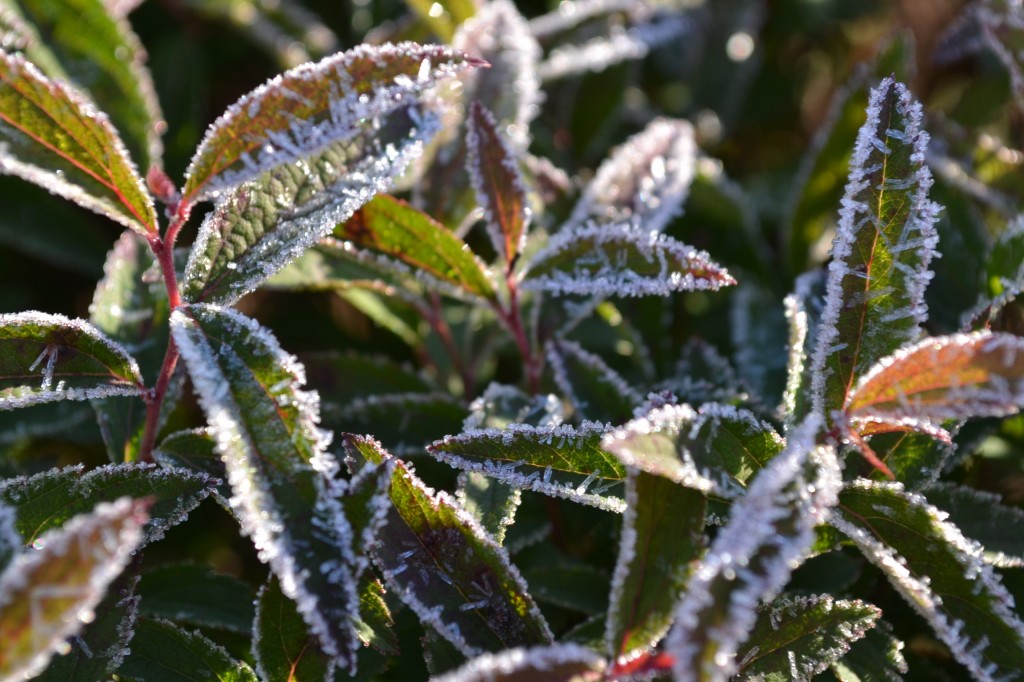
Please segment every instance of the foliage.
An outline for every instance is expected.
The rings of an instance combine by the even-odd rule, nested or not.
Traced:
[[[506,0],[372,3],[87,0],[0,0],[0,171],[2,178],[0,326],[0,679],[159,681],[511,680],[1017,680],[1024,674],[1024,545],[1016,535],[1024,480],[1024,227],[1021,136],[1023,5],[1013,0],[976,0],[943,17],[913,4],[746,0],[568,0],[546,7]],[[201,40],[227,22],[253,45]]]

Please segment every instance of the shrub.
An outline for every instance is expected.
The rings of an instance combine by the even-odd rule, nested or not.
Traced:
[[[1021,511],[997,492],[1019,497],[1024,366],[1018,295],[1024,285],[1024,219],[1017,217],[1021,152],[1011,149],[1024,90],[1019,44],[1024,12],[1019,3],[977,2],[942,32],[904,5],[921,45],[896,31],[846,76],[801,163],[774,170],[756,103],[770,77],[761,75],[743,109],[739,92],[760,59],[782,55],[800,30],[756,2],[699,7],[573,0],[528,21],[511,1],[411,3],[409,18],[371,30],[364,45],[331,54],[338,39],[308,11],[288,3],[196,3],[192,10],[235,19],[289,69],[231,103],[200,140],[179,183],[164,168],[163,117],[125,1],[0,2],[0,169],[124,228],[106,258],[86,319],[38,311],[0,314],[0,533],[0,680],[282,680],[383,679],[502,680],[948,679],[1011,680],[1024,672],[1024,628],[1012,595],[1022,589]],[[83,263],[70,234],[93,219],[28,197],[8,197],[6,212],[29,208],[5,240],[69,268]],[[667,61],[700,36],[710,47],[694,72],[679,64],[636,66],[651,51]],[[849,21],[893,23],[887,11],[861,7]],[[709,108],[684,121],[680,86]],[[730,160],[743,182],[729,180],[709,149]],[[575,96],[582,100],[570,125],[559,116]],[[610,109],[634,99],[618,124]]]

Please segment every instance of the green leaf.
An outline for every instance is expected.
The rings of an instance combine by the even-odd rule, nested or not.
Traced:
[[[492,383],[470,404],[470,413],[464,423],[464,429],[477,428],[491,428],[502,429],[512,424],[520,423],[538,427],[559,426],[564,420],[563,406],[554,395],[528,395],[517,387],[498,383]]]
[[[320,639],[321,646],[343,669],[353,666],[356,641],[352,625],[359,612],[353,574],[352,529],[336,496],[338,463],[326,452],[327,436],[317,427],[318,413],[315,397],[301,389],[305,379],[302,366],[283,351],[275,338],[257,322],[229,309],[197,304],[177,309],[171,316],[171,328],[224,463],[233,492],[232,507],[245,535],[249,536],[298,607],[311,631]]]
[[[903,348],[890,357],[884,358],[864,375],[850,394],[844,411],[856,423],[892,423],[895,430],[926,430],[948,419],[959,419],[975,416],[999,416],[1016,413],[1024,401],[1024,339],[1005,333],[976,332],[976,333],[927,338],[917,344]]]
[[[983,289],[978,301],[973,308],[965,313],[962,320],[964,328],[969,324],[976,328],[989,322],[1003,308],[1012,301],[1016,300],[1024,289],[1024,218],[1017,218],[1003,232],[992,246],[984,260]]]
[[[55,652],[67,638],[79,633],[92,616],[110,584],[125,568],[142,538],[142,526],[146,520],[147,502],[122,498],[113,503],[100,503],[91,513],[79,515],[59,529],[54,529],[37,538],[34,545],[37,549],[18,556],[0,576],[0,677],[10,680],[29,677],[41,671]]]
[[[326,236],[378,192],[386,190],[435,131],[436,120],[433,114],[409,105],[389,112],[386,116],[363,121],[344,138],[299,163],[279,164],[229,192],[203,222],[191,251],[183,282],[183,297],[189,301],[230,303],[250,292]]]
[[[734,404],[749,398],[735,368],[713,346],[698,338],[692,338],[680,349],[678,359],[670,375],[656,386],[661,390],[667,390],[677,397],[680,403],[695,405],[711,402]]]
[[[578,416],[585,419],[613,424],[620,424],[630,419],[634,411],[642,401],[640,395],[617,373],[598,356],[585,350],[577,343],[565,340],[554,340],[548,343],[546,358],[556,383],[561,392],[573,405]]]
[[[258,682],[256,675],[248,665],[233,658],[227,651],[198,632],[188,632],[167,621],[142,618],[139,622],[131,644],[131,651],[117,672],[121,676],[143,680],[151,680],[155,671],[159,671],[159,682],[194,682],[198,680],[208,680],[212,682]]]
[[[467,471],[460,473],[455,497],[458,502],[494,539],[499,544],[504,544],[506,529],[514,523],[515,513],[521,501],[521,489],[502,483],[479,472]]]
[[[1019,671],[1024,661],[1024,626],[1011,608],[1012,599],[992,569],[983,562],[981,546],[966,540],[958,528],[945,521],[945,514],[931,506],[920,496],[905,492],[899,484],[869,482],[862,479],[846,486],[840,494],[838,510],[829,522],[855,543],[867,559],[879,567],[894,587],[931,626],[956,659],[978,679],[992,679]]]
[[[625,507],[622,499],[611,494],[625,479],[625,469],[612,454],[602,448],[601,440],[608,429],[603,424],[584,422],[579,428],[564,425],[544,427],[535,427],[524,424],[511,424],[505,429],[468,429],[456,436],[449,436],[428,446],[428,452],[438,459],[460,470],[479,472],[512,486],[563,498],[619,513]]]
[[[37,68],[20,57],[0,52],[0,148],[0,172],[18,176],[149,237],[156,234],[157,219],[153,203],[115,130],[106,117],[82,96],[61,83],[45,78]]]
[[[331,405],[333,409],[348,404],[357,399],[369,396],[404,393],[427,393],[436,389],[425,375],[410,365],[401,363],[382,355],[364,355],[352,353],[320,352],[301,356],[311,386],[315,386],[320,396],[322,408],[327,411],[326,405]]]
[[[785,315],[789,325],[789,333],[786,388],[783,397],[782,406],[788,427],[806,418],[812,410],[812,389],[813,377],[809,363],[819,331],[823,309],[826,280],[825,271],[815,270],[796,277],[794,292],[786,296],[784,303]]]
[[[213,479],[217,479],[221,482],[213,488],[212,493],[219,503],[226,508],[230,508],[231,489],[227,479],[226,469],[217,451],[216,440],[208,429],[201,428],[174,432],[165,438],[152,453],[153,459],[164,468],[178,468],[204,474]]]
[[[887,78],[871,92],[867,119],[859,132],[850,165],[850,176],[843,201],[826,289],[826,300],[811,366],[814,411],[825,415],[830,422],[832,411],[844,408],[853,383],[878,361],[919,336],[926,314],[923,292],[931,275],[928,266],[935,252],[937,236],[934,225],[939,207],[928,199],[931,176],[925,161],[928,134],[922,130],[921,107],[904,85]]]
[[[342,406],[324,404],[323,422],[326,426],[339,431],[347,429],[357,432],[382,434],[382,444],[396,454],[422,454],[424,448],[431,442],[450,434],[460,431],[466,415],[466,407],[448,393],[428,393],[391,394],[367,397]]]
[[[261,680],[279,680],[291,682],[324,682],[333,679],[334,666],[330,657],[323,652],[316,637],[310,634],[293,601],[282,592],[279,580],[273,574],[261,588],[256,601],[256,622],[249,621],[253,633],[252,652],[256,670]]]
[[[743,381],[761,401],[770,406],[778,405],[783,396],[787,372],[787,351],[788,332],[784,309],[772,290],[750,282],[738,287],[733,294],[730,316],[731,335],[734,348],[734,362]]]
[[[227,630],[247,635],[251,633],[254,615],[253,604],[253,592],[248,585],[238,579],[225,575],[215,574],[209,566],[194,564],[167,564],[145,572],[137,589],[141,599],[141,614],[148,617],[157,617],[198,626]]]
[[[758,619],[747,640],[737,653],[739,664],[739,679],[746,680],[754,679],[769,682],[786,682],[793,679],[808,679],[822,672],[850,650],[851,645],[865,636],[881,615],[881,609],[857,600],[836,600],[827,595],[794,598],[782,597],[760,609]]]
[[[363,644],[370,647],[387,656],[395,656],[400,654],[399,641],[393,629],[394,621],[392,614],[384,598],[386,591],[382,583],[377,579],[364,576],[360,586],[360,622],[356,625],[358,637]]]
[[[538,561],[533,565],[523,567],[523,575],[530,587],[531,595],[539,602],[590,616],[608,613],[608,592],[609,576],[607,571],[599,569],[583,561],[559,552],[547,552],[542,561]]]
[[[694,574],[674,614],[675,623],[666,640],[666,652],[674,657],[673,672],[679,682],[728,680],[741,664],[736,654],[757,621],[757,603],[773,598],[789,579],[791,571],[805,558],[815,541],[815,526],[825,521],[841,484],[841,470],[833,448],[816,443],[822,425],[820,417],[812,416],[790,433],[786,449],[757,474],[744,496],[733,505],[729,523],[718,532],[700,567]]]
[[[55,79],[68,80],[67,75],[57,60],[52,50],[42,42],[38,32],[25,16],[18,3],[13,0],[0,0],[0,47],[10,53],[23,53],[27,59],[41,69],[45,75]]]
[[[875,434],[869,438],[869,445],[876,455],[889,469],[896,479],[913,491],[937,479],[942,472],[943,467],[955,453],[955,448],[952,444],[938,440],[934,436],[904,431]]]
[[[400,460],[396,460],[390,493],[392,503],[383,526],[377,533],[371,551],[388,585],[419,617],[423,624],[432,628],[466,655],[552,641],[550,629],[527,591],[526,585],[504,549],[494,541],[456,501],[445,493],[431,491]],[[377,464],[390,459],[390,455],[370,438],[344,434],[343,441],[351,457]]]
[[[713,262],[707,253],[695,249],[664,235],[649,231],[631,222],[585,225],[561,229],[525,266],[523,288],[561,295],[619,296],[623,297],[655,295],[666,296],[680,291],[713,290],[736,283],[727,271]]]
[[[549,682],[571,682],[579,680],[601,679],[606,666],[602,657],[590,650],[575,644],[557,644],[551,646],[509,650],[496,654],[485,654],[471,660],[462,667],[448,674],[435,678],[436,682],[527,682],[538,680]]]
[[[168,335],[166,323],[170,312],[165,289],[161,279],[149,279],[144,275],[157,262],[146,242],[133,232],[126,230],[115,244],[106,260],[103,279],[97,285],[90,308],[90,323],[119,343],[138,360],[142,374],[155,382],[166,348]],[[92,402],[111,461],[134,461],[138,456],[145,425],[146,405],[136,398],[114,398]],[[181,374],[177,374],[176,388],[162,405],[161,422],[177,402],[173,397],[180,389]]]
[[[680,597],[693,564],[703,549],[706,502],[704,493],[683,487],[668,479],[641,471],[630,470],[626,487],[627,508],[624,515],[621,544],[612,584],[605,642],[608,655],[614,660],[650,649],[665,635],[671,624],[673,608]]]
[[[966,537],[981,544],[982,556],[986,563],[1002,568],[1024,568],[1024,540],[1015,533],[1008,533],[1006,529],[1024,527],[1024,512],[1019,508],[1005,505],[999,495],[949,483],[935,482],[922,490],[929,503],[949,514],[948,520],[963,532]]]
[[[73,517],[87,512],[100,502],[112,502],[124,496],[149,500],[150,505],[142,545],[161,539],[167,530],[185,520],[188,514],[206,498],[217,481],[208,476],[181,469],[163,469],[151,464],[136,463],[103,466],[84,473],[82,465],[50,470],[33,476],[12,478],[0,481],[0,500],[17,509],[17,529],[26,545],[32,545],[43,533],[60,527]]]
[[[162,147],[160,133],[165,126],[151,75],[144,65],[146,55],[145,50],[126,19],[111,12],[103,0],[72,0],[65,2],[52,2],[48,0],[22,0],[21,4],[26,16],[48,39],[48,45],[66,72],[75,75],[75,80],[110,117],[113,123],[126,137],[126,142],[133,156],[143,168],[161,164]],[[61,73],[48,73],[52,78],[62,78]]]
[[[526,189],[517,165],[517,159],[505,138],[501,134],[493,114],[477,101],[473,101],[467,123],[467,170],[479,205],[483,210],[489,236],[496,251],[504,261],[506,270],[510,272],[525,241],[530,214],[528,206]]]
[[[0,409],[11,409],[60,400],[80,400],[113,396],[137,396],[144,390],[137,363],[124,348],[84,321],[57,315],[34,312],[12,314],[0,315]]]
[[[833,665],[833,671],[840,682],[869,682],[886,680],[900,682],[902,675],[908,673],[908,665],[902,654],[904,644],[892,635],[892,626],[884,620],[878,620],[875,627],[867,631],[864,637],[856,642],[841,660]]]
[[[495,292],[483,266],[461,240],[442,225],[407,203],[387,195],[380,195],[368,203],[346,222],[335,229],[334,236],[351,244],[355,247],[404,264],[418,277],[429,278],[429,282],[443,285],[443,291],[463,292],[489,300],[495,299]]]
[[[304,64],[276,77],[239,99],[208,130],[188,168],[183,201],[187,204],[240,184],[278,166],[320,153],[336,142],[350,138],[362,129],[366,120],[382,117],[408,103],[440,79],[452,76],[482,63],[445,47],[404,44],[375,46],[365,45],[326,58],[314,64]]]
[[[138,616],[139,597],[136,593],[141,553],[136,553],[133,563],[108,587],[105,598],[94,608],[95,619],[84,627],[83,631],[68,641],[71,651],[52,659],[43,673],[32,679],[42,682],[92,682],[109,679],[109,674],[118,668],[128,652]]]

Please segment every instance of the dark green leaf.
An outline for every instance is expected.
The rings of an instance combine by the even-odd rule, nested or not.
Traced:
[[[795,598],[782,597],[761,609],[756,623],[747,640],[737,653],[740,679],[770,682],[785,682],[795,679],[808,679],[822,672],[846,653],[854,642],[860,640],[874,625],[882,612],[876,607],[860,601],[836,600],[827,595]]]
[[[484,532],[472,517],[444,492],[433,493],[401,461],[396,460],[390,493],[392,505],[372,547],[373,555],[389,586],[419,617],[422,623],[432,628],[466,655],[552,641],[552,634],[529,594],[519,573],[510,562],[506,551]],[[344,443],[351,457],[375,464],[389,460],[390,456],[373,439],[345,434]]]
[[[712,346],[700,339],[692,338],[679,350],[679,357],[670,376],[657,385],[659,389],[669,391],[682,403],[697,405],[709,402],[714,402],[734,404],[747,399],[748,396],[734,367]]]
[[[608,589],[609,579],[608,572],[594,567],[578,559],[574,559],[559,553],[552,553],[546,560],[523,568],[523,574],[529,585],[532,596],[540,602],[590,616],[608,613]]]
[[[327,411],[326,405],[343,406],[357,399],[375,395],[406,393],[427,393],[436,389],[423,374],[408,364],[401,364],[384,356],[359,355],[352,353],[324,352],[299,356],[305,366],[309,384],[317,389],[320,396],[322,408]]]
[[[210,431],[204,428],[176,432],[167,436],[152,453],[154,461],[166,468],[179,468],[204,474],[221,482],[213,490],[214,495],[223,506],[228,507],[228,501],[231,496],[231,489],[227,479],[226,469],[216,449],[216,442]]]
[[[983,563],[981,546],[966,540],[958,528],[944,520],[944,514],[928,504],[922,497],[906,492],[897,484],[877,483],[862,480],[847,485],[840,495],[838,512],[829,522],[854,542],[866,557],[880,568],[895,588],[922,616],[959,661],[979,679],[989,679],[1020,670],[1024,659],[1024,626],[1011,608],[1012,599],[992,569]]]
[[[632,469],[627,480],[626,493],[627,508],[624,515],[622,535],[617,565],[612,582],[606,637],[606,653],[614,660],[647,650],[655,645],[670,628],[673,609],[680,596],[693,564],[703,549],[706,500],[701,492],[683,487],[667,478]]]
[[[833,671],[841,682],[900,682],[908,671],[908,665],[902,654],[904,643],[892,636],[892,626],[884,620],[878,620],[874,628],[865,633],[864,637],[856,642],[839,662],[833,664]]]
[[[1001,568],[1024,568],[1024,539],[1007,529],[1024,527],[1024,511],[1017,507],[1007,506],[999,495],[949,483],[933,483],[922,490],[929,503],[949,514],[948,521],[961,530],[966,537],[980,544],[985,562]]]
[[[383,584],[377,579],[364,576],[360,588],[360,621],[356,626],[357,634],[364,645],[370,646],[384,655],[393,656],[400,654],[398,638],[393,630],[394,622],[391,612],[384,599],[385,590]]]
[[[334,666],[330,657],[323,652],[316,637],[310,634],[293,601],[283,594],[278,578],[272,575],[260,590],[256,602],[256,621],[249,623],[253,633],[252,653],[260,679],[268,681],[307,682],[330,682],[333,678]]]
[[[338,463],[325,451],[327,440],[316,424],[319,417],[315,400],[303,390],[304,368],[282,350],[276,339],[256,322],[228,309],[198,304],[177,309],[171,316],[171,330],[200,400],[232,486],[232,506],[245,534],[250,536],[294,600],[309,628],[342,669],[353,666],[356,640],[352,626],[359,610],[353,575],[352,529],[336,496]]]
[[[142,538],[142,526],[146,519],[147,502],[122,498],[111,504],[101,503],[90,513],[77,516],[61,528],[55,528],[37,538],[34,545],[36,550],[20,554],[0,576],[0,676],[7,680],[29,677],[41,670],[67,638],[80,632],[102,599],[108,587],[127,565]]]
[[[196,564],[168,564],[146,572],[142,577],[137,591],[141,598],[141,612],[143,616],[164,618],[175,622],[248,634],[252,633],[253,615],[253,592],[248,585],[237,579],[226,575],[215,574],[210,567]]]
[[[898,481],[913,490],[917,489],[938,478],[944,466],[955,453],[955,449],[952,444],[937,440],[933,436],[905,431],[882,433],[870,437],[869,445],[878,457],[889,469]]]
[[[399,455],[420,454],[429,443],[450,434],[459,432],[467,413],[465,406],[449,394],[436,392],[402,394],[372,395],[341,406],[324,404],[323,424],[333,429],[376,434],[380,434],[385,447]]]
[[[59,82],[49,80],[23,58],[0,52],[0,143],[0,172],[19,176],[145,235],[154,235],[158,229],[155,208],[122,143],[107,118],[82,96]]]
[[[121,395],[134,396],[142,392],[142,380],[138,366],[126,350],[86,322],[61,316],[34,312],[0,315],[0,409],[10,409],[59,400],[79,400]]]
[[[17,509],[17,528],[26,545],[34,543],[41,534],[61,526],[74,516],[87,512],[100,502],[112,502],[124,496],[150,500],[150,505],[143,544],[159,540],[166,530],[180,523],[208,495],[217,481],[207,475],[180,469],[163,469],[151,464],[106,465],[84,473],[82,466],[54,469],[33,476],[8,479],[0,482],[0,500]]]
[[[499,544],[503,544],[507,528],[513,523],[516,511],[521,499],[521,489],[503,483],[478,472],[469,471],[460,473],[456,499],[494,539]]]
[[[555,381],[563,396],[571,402],[580,418],[611,424],[620,424],[630,419],[634,410],[641,402],[641,398],[633,388],[598,356],[585,350],[578,344],[571,341],[561,340],[549,342],[546,357]]]
[[[227,651],[198,632],[188,632],[167,621],[142,618],[139,622],[130,646],[131,651],[117,672],[122,676],[139,680],[157,680],[161,682],[195,682],[199,680],[214,682],[258,682],[256,675],[248,665],[232,658]],[[154,671],[160,671],[155,677]]]
[[[733,296],[730,320],[734,350],[733,359],[743,381],[766,406],[776,406],[782,401],[786,381],[788,333],[784,308],[771,290],[750,283],[737,288]]]

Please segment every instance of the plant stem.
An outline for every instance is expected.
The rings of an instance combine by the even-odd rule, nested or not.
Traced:
[[[464,361],[455,341],[450,328],[443,316],[439,294],[431,293],[431,308],[428,312],[427,320],[433,331],[437,334],[443,345],[462,381],[464,395],[468,400],[473,397],[473,388],[475,381],[472,371],[468,364]]]
[[[508,310],[502,309],[499,304],[495,304],[496,310],[512,334],[520,352],[525,370],[528,388],[531,394],[537,394],[540,389],[541,361],[539,356],[534,354],[532,346],[524,329],[518,297],[518,289],[513,275],[509,272],[506,278],[509,292],[509,305]]]

